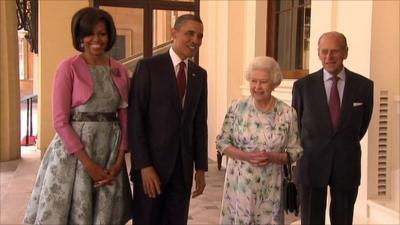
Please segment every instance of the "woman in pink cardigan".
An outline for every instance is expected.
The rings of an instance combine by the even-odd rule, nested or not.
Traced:
[[[41,164],[30,202],[28,205],[24,222],[28,224],[125,224],[130,218],[132,197],[128,178],[126,170],[124,156],[127,151],[127,131],[126,127],[129,86],[129,80],[127,71],[120,63],[106,55],[106,51],[110,50],[115,42],[116,36],[116,30],[112,17],[106,11],[96,8],[88,7],[80,10],[73,16],[71,25],[73,45],[81,54],[63,61],[57,68],[53,88],[53,111],[54,127],[57,133],[48,148]]]

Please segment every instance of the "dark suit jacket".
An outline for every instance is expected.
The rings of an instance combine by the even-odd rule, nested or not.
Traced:
[[[361,170],[361,152],[360,141],[366,132],[370,121],[373,107],[373,82],[365,77],[345,69],[346,78],[338,128],[334,130],[331,124],[328,103],[323,78],[323,71],[322,69],[317,72],[296,81],[293,87],[293,93],[292,106],[297,110],[301,140],[304,151],[302,158],[297,163],[297,180],[304,185],[314,187],[322,187],[331,184],[342,187],[356,187],[360,184]]]
[[[183,165],[184,180],[188,187],[192,186],[193,168],[194,163],[197,170],[207,170],[208,164],[207,141],[208,136],[207,131],[207,75],[206,71],[189,60],[186,92],[183,112],[179,100],[177,81],[172,61],[168,52],[163,54],[142,60],[138,63],[132,80],[129,104],[128,121],[128,127],[129,147],[133,155],[133,169],[138,170],[148,166],[154,166],[161,180],[162,184],[166,184],[177,162],[178,153],[180,152]]]

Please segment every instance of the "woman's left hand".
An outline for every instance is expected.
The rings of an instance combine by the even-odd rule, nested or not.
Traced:
[[[115,178],[117,177],[121,170],[123,165],[124,165],[124,157],[125,151],[123,151],[121,150],[116,161],[110,168],[107,172],[109,176],[109,178],[102,180],[99,181],[95,183],[95,187],[99,187],[111,184],[114,179]]]
[[[123,163],[116,162],[110,169],[110,176],[114,179],[116,177],[117,177],[121,170]]]
[[[273,163],[282,164],[286,163],[287,159],[287,155],[286,153],[276,152],[270,152],[264,151],[266,152],[263,152],[264,159],[262,160],[254,166],[262,167],[268,165],[269,163]]]

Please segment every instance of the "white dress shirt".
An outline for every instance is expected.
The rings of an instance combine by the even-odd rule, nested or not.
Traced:
[[[324,69],[323,72],[323,77],[326,94],[328,105],[329,103],[330,93],[333,80],[331,78],[334,76]],[[340,102],[342,105],[343,93],[346,79],[344,67],[342,70],[337,76],[339,79],[337,82],[337,86],[339,94],[340,100]]]

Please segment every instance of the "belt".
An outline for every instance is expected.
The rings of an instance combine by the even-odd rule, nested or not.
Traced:
[[[117,114],[114,112],[73,112],[70,116],[70,121],[80,121],[99,122],[105,122],[118,121]]]

